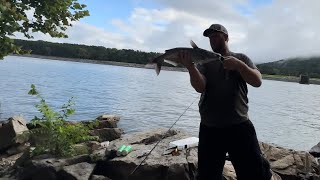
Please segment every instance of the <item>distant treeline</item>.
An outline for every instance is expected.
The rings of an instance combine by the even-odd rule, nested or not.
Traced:
[[[106,48],[102,46],[91,46],[74,44],[60,43],[55,43],[43,41],[32,41],[22,40],[16,39],[15,42],[18,46],[22,46],[22,49],[27,50],[32,50],[31,54],[47,56],[51,56],[69,58],[90,59],[95,60],[108,61],[125,62],[130,63],[145,64],[155,57],[160,55],[160,53],[152,52],[148,52],[138,51],[130,49],[126,49]],[[312,57],[310,58],[299,58],[283,60],[272,62],[260,64],[257,65],[260,70],[263,74],[278,75],[300,76],[300,74],[307,74],[313,78],[320,78],[320,57]]]
[[[15,39],[15,44],[22,47],[23,50],[31,50],[31,54],[47,56],[51,56],[69,58],[89,59],[93,60],[110,61],[125,62],[130,63],[145,64],[155,57],[160,55],[160,53],[150,52],[134,51],[136,50],[126,49],[106,48],[102,46],[91,46],[74,44],[60,43],[55,43],[43,41],[29,41],[25,40]]]
[[[320,57],[312,57],[308,58],[295,58],[266,63],[256,65],[263,74],[277,75],[298,76],[301,74],[309,75],[309,77],[314,78],[320,78]]]

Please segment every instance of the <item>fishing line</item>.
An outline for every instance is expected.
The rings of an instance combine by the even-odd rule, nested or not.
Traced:
[[[137,167],[136,165],[136,168],[131,172],[129,176],[133,175],[138,169],[142,164],[148,157],[151,153],[156,147],[165,137],[165,136],[173,127],[180,119],[187,111],[193,104],[198,98],[195,98],[193,101],[184,111],[178,118],[171,126],[162,137],[155,145],[145,157]]]

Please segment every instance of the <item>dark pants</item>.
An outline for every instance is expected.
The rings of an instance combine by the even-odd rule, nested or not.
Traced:
[[[256,134],[255,129],[251,121],[246,121],[246,122],[226,128],[222,128],[208,127],[200,123],[200,125],[198,155],[198,180],[222,180],[222,173],[226,158],[226,153],[228,152],[231,161],[235,169],[237,177],[237,180],[270,180],[271,176],[270,167],[269,163],[262,157]]]

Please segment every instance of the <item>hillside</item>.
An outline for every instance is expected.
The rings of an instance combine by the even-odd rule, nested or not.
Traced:
[[[267,63],[259,64],[257,66],[262,73],[263,74],[275,75],[296,76],[300,76],[300,74],[306,74],[310,76],[308,77],[315,78],[320,78],[320,57],[312,57],[308,58],[294,58],[272,62]]]

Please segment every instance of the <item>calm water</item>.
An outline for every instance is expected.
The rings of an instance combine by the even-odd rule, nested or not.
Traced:
[[[34,116],[39,114],[34,106],[39,100],[27,94],[31,84],[35,84],[38,89],[50,105],[56,108],[67,102],[70,97],[75,97],[76,107],[76,112],[69,120],[82,120],[95,119],[98,115],[106,113],[121,115],[119,126],[127,133],[161,127],[169,127],[196,98],[196,101],[175,126],[186,130],[197,137],[200,118],[198,111],[198,102],[199,94],[194,91],[189,83],[189,75],[185,72],[178,72],[162,71],[158,77],[153,70],[146,69],[92,64],[17,57],[6,57],[4,61],[0,61],[0,88],[1,118],[3,119],[18,114],[22,114],[28,122]],[[308,150],[320,141],[320,85],[302,85],[294,83],[265,80],[260,88],[249,87],[249,95],[250,117],[256,128],[259,140],[298,150]]]

